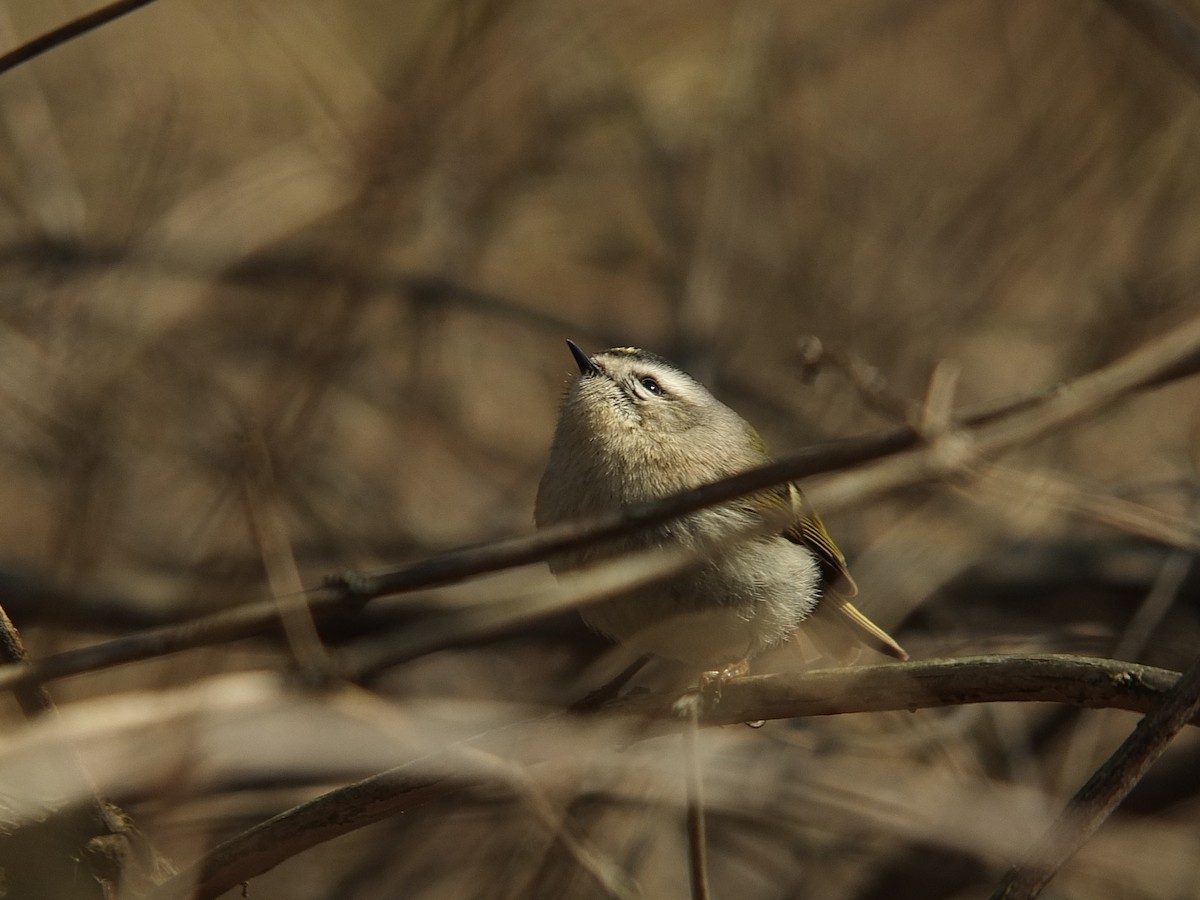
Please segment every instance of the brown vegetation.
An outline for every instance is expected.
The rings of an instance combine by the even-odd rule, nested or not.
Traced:
[[[1200,738],[1184,729],[1154,767],[1099,768],[1148,709],[1193,718],[1171,674],[1197,663],[1200,427],[1200,50],[1196,1],[839,0],[824,3],[226,2],[151,4],[0,75],[0,604],[9,617],[0,773],[0,897],[213,896],[247,878],[252,898],[689,897],[684,762],[675,724],[632,717],[670,705],[672,671],[644,672],[632,698],[588,717],[563,711],[627,662],[579,623],[573,609],[601,588],[688,561],[640,557],[586,578],[556,582],[541,567],[548,541],[594,539],[571,528],[530,540],[532,501],[571,360],[564,346],[642,345],[682,364],[761,429],[786,467],[762,478],[799,476],[848,556],[865,610],[905,643],[914,664],[811,674],[786,657],[729,691],[708,724],[771,717],[764,729],[724,725],[698,734],[713,897],[988,897],[1092,774],[1132,792],[1054,878],[1062,897],[1192,897],[1200,863]],[[0,10],[0,45],[12,47],[82,11],[76,5],[13,1]],[[1172,732],[1147,728],[1146,765]],[[1161,12],[1180,14],[1183,30],[1156,27]]]

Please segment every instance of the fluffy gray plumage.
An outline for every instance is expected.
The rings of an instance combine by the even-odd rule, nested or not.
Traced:
[[[750,659],[790,637],[826,595],[821,609],[835,609],[859,640],[900,659],[905,651],[847,600],[857,592],[841,554],[797,487],[791,486],[697,512],[642,535],[552,560],[555,572],[576,568],[601,557],[652,546],[697,547],[762,523],[764,508],[790,519],[781,532],[752,539],[711,555],[703,565],[682,575],[588,606],[582,616],[591,627],[637,650],[711,669]],[[547,467],[538,490],[535,517],[539,527],[610,511],[708,483],[768,462],[769,458],[757,431],[694,379],[658,355],[634,348],[614,348],[589,357],[568,341],[581,373],[564,397]]]

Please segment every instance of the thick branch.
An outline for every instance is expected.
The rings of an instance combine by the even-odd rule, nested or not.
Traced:
[[[703,724],[723,725],[752,721],[865,712],[943,707],[986,702],[1053,702],[1091,708],[1112,708],[1145,713],[1178,680],[1178,672],[1101,658],[1046,654],[1022,656],[983,656],[818,670],[807,672],[744,677],[732,680],[724,687],[720,704],[702,717]],[[662,711],[671,698],[647,697],[613,707],[621,712],[651,714]]]
[[[1066,703],[1087,707],[1146,711],[1170,690],[1180,676],[1167,670],[1110,660],[1069,656],[1038,655],[1013,657],[988,656],[811,671],[806,673],[737,678],[725,685],[719,706],[705,713],[701,723],[710,725],[866,711],[911,710],[983,702],[1033,701]],[[155,892],[152,900],[186,896],[201,900],[212,898],[315,845],[458,790],[481,784],[480,776],[442,779],[421,768],[407,765],[341,788],[287,811],[223,843]],[[673,693],[615,702],[606,708],[612,714],[658,717],[667,727],[676,728],[681,724],[670,712],[678,698]],[[495,777],[506,787],[509,776],[500,771]]]

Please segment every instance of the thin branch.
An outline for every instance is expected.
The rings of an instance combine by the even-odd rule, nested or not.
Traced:
[[[645,654],[636,658],[624,669],[608,682],[574,703],[569,707],[572,712],[579,713],[588,713],[593,712],[614,701],[628,682],[652,660],[651,654]]]
[[[975,459],[996,455],[1109,405],[1134,392],[1200,373],[1200,317],[1194,317],[1112,363],[1036,397],[1025,398],[998,411],[985,411],[930,445],[909,450],[919,439],[910,428],[902,427],[867,436],[813,446],[775,462],[708,485],[583,521],[562,523],[533,534],[450,551],[377,576],[343,575],[307,595],[314,617],[349,615],[376,597],[455,583],[472,577],[537,562],[556,554],[644,530],[693,512],[790,481],[857,466],[856,470],[814,486],[809,495],[823,510],[838,508],[904,487],[962,474]],[[0,667],[0,691],[263,633],[276,628],[277,605],[269,600],[178,625],[155,629],[45,658],[27,667]]]
[[[167,900],[186,897],[190,900],[208,900],[325,841],[424,805],[451,793],[479,790],[484,798],[494,801],[498,787],[525,804],[540,823],[582,869],[590,874],[608,897],[626,900],[636,894],[621,870],[590,844],[563,827],[540,787],[525,773],[502,758],[470,746],[456,746],[439,755],[437,761],[428,758],[409,763],[316,797],[230,838],[149,894],[147,900]],[[473,774],[442,774],[456,769]],[[429,772],[430,763],[438,772]]]
[[[1058,871],[1099,828],[1160,756],[1177,733],[1200,713],[1200,661],[1199,659],[1153,707],[1116,751],[1083,785],[1048,831],[1037,843],[1028,860],[1011,869],[992,896],[992,900],[1030,900],[1037,897]]]
[[[689,871],[692,900],[710,900],[711,894],[708,874],[706,825],[702,775],[697,745],[701,699],[697,694],[686,699],[688,718],[682,729],[682,735],[687,794],[686,802],[687,808],[686,820],[689,855]]]
[[[997,483],[1001,490],[1027,492],[1030,479],[1037,479],[1037,492],[1029,496],[1030,501],[1075,517],[1097,522],[1130,535],[1151,540],[1189,554],[1200,554],[1200,522],[1195,517],[1173,515],[1126,499],[1074,484],[1066,473],[1050,470],[1026,469],[997,465],[989,468],[986,478]]]
[[[148,896],[148,900],[165,900],[185,897],[195,900],[217,897],[238,885],[323,842],[409,810],[455,791],[466,790],[479,785],[480,779],[452,779],[431,773],[414,763],[396,768],[331,792],[279,814],[220,844],[195,863],[164,883]]]
[[[782,517],[764,517],[760,522],[716,538],[704,540],[691,547],[647,548],[600,561],[539,584],[519,584],[506,593],[494,592],[483,601],[433,614],[404,631],[349,647],[341,655],[337,671],[349,678],[366,679],[382,670],[525,623],[553,612],[581,608],[595,601],[676,576],[703,563],[721,550],[768,533],[777,533],[785,526]]]
[[[484,318],[497,318],[526,325],[540,332],[558,336],[569,331],[596,343],[616,344],[620,336],[599,326],[586,326],[538,308],[551,306],[490,291],[441,275],[403,271],[349,262],[343,256],[308,247],[300,251],[285,247],[258,251],[251,257],[232,260],[202,242],[174,243],[170,246],[150,249],[95,240],[36,237],[0,243],[0,266],[18,266],[24,278],[33,275],[59,283],[65,278],[126,272],[141,274],[150,273],[225,286],[289,291],[302,302],[306,295],[294,289],[301,285],[334,287],[349,291],[402,296],[416,309],[460,308]]]
[[[330,657],[320,638],[311,610],[304,597],[303,586],[283,517],[279,508],[279,499],[270,452],[260,431],[254,429],[249,437],[257,469],[243,479],[242,494],[248,526],[259,549],[278,611],[280,624],[295,661],[301,671],[314,678],[327,677],[331,672]]]
[[[837,370],[858,394],[865,405],[896,421],[905,422],[911,425],[919,420],[919,410],[911,400],[895,392],[879,369],[848,348],[838,343],[826,343],[813,334],[800,340],[798,347],[802,377],[809,380],[824,367],[829,366]]]
[[[631,900],[639,894],[636,887],[616,862],[584,836],[575,834],[538,783],[521,767],[501,757],[472,748],[464,751],[471,754],[473,763],[482,764],[495,773],[508,789],[513,791],[555,841],[580,868],[591,876],[606,895],[614,900]]]
[[[1082,417],[1100,412],[1128,394],[1160,383],[1166,372],[1175,377],[1200,371],[1200,317],[1194,317],[1114,362],[1061,385],[1038,402],[974,428],[958,428],[923,447],[863,466],[805,490],[818,508],[824,510],[838,508],[904,487],[966,474],[985,460],[1033,440]]]
[[[1145,711],[1169,693],[1179,679],[1178,673],[1130,663],[1073,656],[1036,655],[1005,657],[989,656],[809,671],[804,673],[734,678],[724,684],[720,703],[701,712],[700,723],[711,726],[751,721],[874,711],[911,710],[987,702],[1055,702],[1087,707]],[[476,753],[463,758],[463,771],[451,777],[430,772],[426,760],[405,765],[332,791],[259,824],[221,844],[151,895],[151,900],[185,896],[199,900],[213,897],[321,843],[457,791],[483,789],[483,796],[494,796],[493,781],[511,789],[511,778],[501,770],[488,767],[481,773]],[[649,717],[662,727],[638,730],[645,737],[680,728],[674,692],[609,704],[606,712],[622,716]],[[512,728],[504,728],[504,739],[511,740]],[[1200,717],[1192,715],[1191,724],[1200,725]],[[440,753],[438,762],[445,763],[449,756]]]
[[[1154,582],[1127,623],[1113,651],[1113,655],[1118,658],[1133,658],[1141,655],[1149,643],[1151,634],[1160,626],[1168,611],[1176,601],[1191,569],[1197,558],[1195,554],[1174,550],[1165,559]]]
[[[949,431],[954,426],[954,399],[961,373],[961,365],[949,360],[941,360],[933,370],[916,423],[916,429],[926,440],[931,440]]]
[[[118,0],[99,9],[69,21],[7,52],[0,56],[0,75],[49,51],[107,23],[149,4],[155,0]]]

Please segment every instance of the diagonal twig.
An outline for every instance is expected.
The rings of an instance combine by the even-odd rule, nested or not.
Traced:
[[[995,455],[1107,407],[1129,394],[1200,373],[1200,317],[1193,317],[1110,364],[1044,392],[965,419],[963,426],[925,447],[915,447],[920,437],[906,426],[867,436],[813,446],[767,465],[701,487],[583,521],[561,523],[533,534],[450,551],[376,576],[343,575],[306,595],[314,616],[348,615],[376,597],[455,583],[472,577],[541,561],[552,555],[650,528],[692,512],[797,479],[858,466],[856,470],[817,486],[809,493],[822,509],[840,507],[904,487],[934,481],[961,472],[971,459]],[[161,627],[35,661],[25,667],[0,667],[0,691],[263,633],[277,626],[276,602],[268,600],[178,625]]]
[[[151,3],[155,0],[118,0],[99,9],[71,20],[7,52],[0,56],[0,75],[84,34]]]
[[[1197,660],[1156,704],[1115,752],[1079,790],[1047,832],[1037,843],[1027,859],[1010,870],[992,895],[992,900],[1033,900],[1066,862],[1093,835],[1161,755],[1175,735],[1200,712],[1200,660]]]

